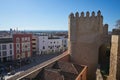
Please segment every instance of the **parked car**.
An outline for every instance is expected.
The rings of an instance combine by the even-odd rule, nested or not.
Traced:
[[[15,74],[15,70],[10,71],[12,72],[7,73],[8,76],[13,75]]]

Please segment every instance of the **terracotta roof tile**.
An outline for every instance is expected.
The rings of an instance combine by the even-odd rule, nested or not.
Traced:
[[[72,63],[65,62],[59,61],[58,62],[59,67],[61,70],[62,71],[71,73],[78,74],[78,72]]]

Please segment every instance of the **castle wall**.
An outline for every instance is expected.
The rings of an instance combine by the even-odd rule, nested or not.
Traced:
[[[112,43],[111,48],[110,61],[110,70],[109,79],[107,80],[120,80],[120,35],[112,35]]]
[[[106,29],[104,32],[103,29],[103,16],[102,16],[100,11],[99,10],[96,16],[94,12],[93,11],[91,17],[89,13],[90,12],[86,12],[86,16],[84,16],[84,12],[83,11],[79,17],[79,15],[78,11],[75,15],[72,13],[70,14],[69,19],[69,24],[68,22],[69,28],[69,52],[71,55],[71,60],[76,63],[86,65],[88,66],[88,80],[95,80],[95,73],[97,68],[98,62],[98,54],[100,45],[102,45],[103,41],[103,33],[107,31],[107,29],[108,28],[104,28]]]

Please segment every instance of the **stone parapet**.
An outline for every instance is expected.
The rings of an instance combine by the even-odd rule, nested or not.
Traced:
[[[112,43],[111,48],[110,61],[110,70],[109,73],[110,71],[109,75],[109,79],[107,80],[120,80],[120,35],[112,35],[112,38],[111,45]]]

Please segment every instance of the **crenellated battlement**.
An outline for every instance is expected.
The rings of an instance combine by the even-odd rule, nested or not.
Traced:
[[[78,18],[83,17],[81,18],[92,17],[102,17],[101,13],[100,9],[97,13],[97,14],[96,16],[94,10],[90,15],[90,12],[88,10],[86,13],[82,12],[81,13],[77,12],[74,14],[75,13],[71,13],[69,16],[69,18]]]
[[[71,13],[69,16],[69,24],[70,22],[69,26],[71,29],[70,33],[71,32],[74,31],[79,30],[79,34],[83,34],[84,33],[88,34],[92,32],[92,33],[97,32],[99,32],[101,35],[103,32],[103,16],[101,15],[101,11],[99,10],[95,15],[95,12],[93,11],[90,13],[88,10],[86,13],[82,12],[81,13],[77,12],[74,14],[75,13]],[[71,38],[75,40],[75,36],[74,38]],[[76,34],[76,32],[73,33]]]

